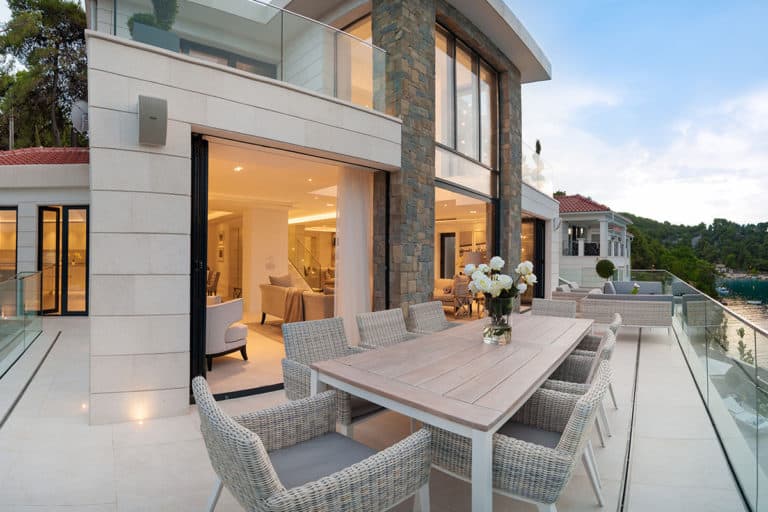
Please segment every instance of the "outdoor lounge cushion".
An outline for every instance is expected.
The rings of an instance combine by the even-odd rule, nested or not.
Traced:
[[[238,322],[231,325],[225,332],[225,343],[229,343],[236,342],[242,340],[246,338],[248,333],[248,329],[246,325]]]
[[[293,283],[290,274],[286,274],[281,276],[271,276],[273,275],[268,276],[270,284],[277,286],[286,287],[292,287]]]
[[[614,281],[612,284],[617,294],[631,294],[635,284],[639,285],[639,289],[638,293],[642,295],[659,295],[663,293],[663,284],[659,281]]]
[[[616,291],[613,282],[609,281],[606,281],[603,287],[603,293],[606,294],[616,294]]]
[[[523,424],[510,421],[500,428],[498,433],[517,439],[542,446],[552,448],[556,447],[559,442],[561,435],[560,433],[547,431]]]
[[[273,466],[282,484],[289,489],[314,481],[348,467],[373,455],[376,451],[352,439],[337,433],[329,433],[322,436],[284,448],[270,452],[269,456]]]

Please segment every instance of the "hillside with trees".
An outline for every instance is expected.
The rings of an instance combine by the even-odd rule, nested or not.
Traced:
[[[715,219],[711,225],[701,224],[694,226],[677,225],[666,222],[661,222],[627,213],[621,214],[634,222],[629,228],[634,237],[632,248],[632,267],[640,269],[665,269],[694,284],[703,291],[714,295],[715,264],[721,263],[732,269],[748,272],[768,272],[768,223],[740,225],[724,219]]]

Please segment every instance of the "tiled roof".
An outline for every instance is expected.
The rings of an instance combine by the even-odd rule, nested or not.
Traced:
[[[574,213],[585,212],[610,211],[610,208],[589,198],[576,194],[577,195],[557,196],[554,197],[560,202],[560,213]]]
[[[83,164],[89,162],[89,149],[80,147],[35,147],[6,151],[0,151],[0,166],[13,165],[30,165]]]

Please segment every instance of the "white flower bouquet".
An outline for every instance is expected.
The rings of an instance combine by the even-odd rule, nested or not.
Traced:
[[[471,277],[469,288],[474,293],[480,292],[495,297],[508,298],[515,297],[526,292],[528,287],[533,285],[537,282],[537,278],[533,271],[533,264],[529,261],[523,261],[515,268],[514,277],[501,273],[506,261],[495,255],[488,264],[481,264],[477,266],[469,263],[464,270],[465,274]]]

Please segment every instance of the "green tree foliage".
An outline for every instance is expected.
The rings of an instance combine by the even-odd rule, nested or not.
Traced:
[[[84,33],[86,26],[85,12],[78,3],[62,0],[8,0],[11,16],[0,35],[0,51],[7,56],[0,72],[0,146],[8,147],[8,134],[9,116],[13,113],[15,124],[15,147],[68,144],[69,114],[71,105],[77,100],[87,98],[86,59]],[[22,71],[16,71],[14,60],[22,67]]]

